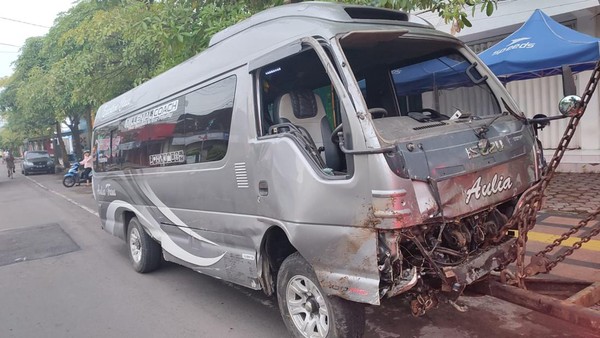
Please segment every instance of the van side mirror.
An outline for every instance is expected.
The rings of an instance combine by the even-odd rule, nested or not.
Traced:
[[[581,106],[582,101],[581,97],[574,95],[569,95],[561,99],[558,106],[561,114],[565,116],[573,116],[577,115]]]

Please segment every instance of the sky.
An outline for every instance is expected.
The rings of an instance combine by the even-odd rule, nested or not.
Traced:
[[[46,34],[59,13],[67,11],[73,4],[74,0],[0,0],[0,78],[11,75],[14,72],[11,63],[17,59],[20,48],[24,43],[27,38],[35,36],[42,36]]]

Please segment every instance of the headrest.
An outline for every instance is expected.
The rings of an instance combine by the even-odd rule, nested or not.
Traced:
[[[317,116],[318,110],[317,102],[314,93],[310,90],[303,89],[304,90],[293,91],[289,93],[292,106],[293,113],[296,118],[301,119],[311,118]]]

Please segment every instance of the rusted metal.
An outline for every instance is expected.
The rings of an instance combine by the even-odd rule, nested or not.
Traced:
[[[503,284],[493,280],[489,280],[478,286],[477,290],[483,293],[527,308],[544,313],[557,318],[562,319],[593,330],[600,330],[600,312],[583,307],[564,300],[560,300],[544,295],[512,286]]]
[[[567,303],[568,302],[585,307],[590,307],[600,302],[600,282],[596,282],[591,285],[575,294],[567,299]]]
[[[386,296],[390,298],[405,292],[415,286],[418,280],[418,275],[416,267],[414,267],[410,270],[409,275],[410,277],[407,279],[400,279],[396,281],[389,291],[387,291]]]
[[[461,291],[465,286],[473,283],[504,264],[513,260],[514,258],[514,249],[516,245],[516,239],[512,239],[498,246],[492,248],[487,251],[456,266],[443,268],[444,274],[447,279],[452,282],[452,287],[458,287],[457,284],[462,286]]]
[[[600,213],[600,206],[596,211],[590,214],[583,220],[563,234],[557,239],[550,244],[543,250],[533,256],[529,265],[525,269],[526,276],[531,276],[538,273],[547,273],[559,263],[563,261],[566,257],[570,255],[593,237],[600,234],[600,224],[596,224],[592,227],[588,228],[588,232],[582,236],[580,240],[576,242],[570,247],[556,255],[551,259],[547,257],[547,254],[551,252],[565,240],[581,230],[591,221],[596,219]]]
[[[538,274],[541,273],[546,273],[549,271],[548,266],[550,264],[550,260],[549,258],[545,256],[541,256],[536,254],[536,255],[531,258],[530,264],[526,267],[525,268],[525,275],[529,276],[533,276]]]
[[[435,294],[419,294],[410,302],[411,314],[416,317],[423,316],[428,310],[433,308],[437,306],[439,302]]]
[[[519,200],[512,216],[501,230],[495,240],[499,242],[509,229],[518,229],[516,265],[517,269],[515,279],[509,283],[518,285],[522,289],[526,288],[524,279],[539,273],[547,273],[555,266],[582,245],[600,232],[600,226],[584,236],[569,249],[550,259],[545,256],[562,242],[587,225],[589,221],[596,218],[600,212],[600,208],[564,234],[557,240],[538,253],[529,265],[525,267],[525,256],[528,231],[532,229],[535,224],[537,214],[541,208],[542,204],[543,193],[553,177],[572,137],[600,80],[600,60],[596,65],[584,92],[580,105],[571,118],[566,129],[552,158],[545,170],[542,179],[524,192]]]
[[[519,200],[512,216],[501,230],[495,241],[499,242],[508,231],[515,228],[519,231],[516,241],[516,261],[517,271],[515,277],[506,269],[500,275],[501,282],[491,279],[474,287],[481,292],[585,327],[595,330],[600,330],[600,312],[584,307],[594,305],[600,301],[600,282],[587,287],[582,287],[581,283],[571,282],[551,282],[526,278],[542,273],[548,273],[553,268],[594,236],[600,234],[600,225],[597,224],[582,235],[580,240],[551,258],[547,256],[565,240],[582,229],[591,221],[600,215],[600,208],[586,217],[543,250],[533,256],[529,265],[524,264],[528,231],[535,225],[537,213],[541,209],[543,194],[550,181],[551,181],[573,135],[600,80],[600,60],[596,66],[583,94],[581,104],[571,118],[557,149],[542,176],[541,180],[525,191]],[[572,296],[565,300],[562,292],[566,291],[565,286],[572,293],[573,289],[581,288]],[[563,298],[562,300],[548,296],[548,293]]]
[[[530,278],[526,279],[527,290],[555,298],[565,300],[571,296],[581,291],[590,285],[590,282],[562,278],[551,276],[546,276],[543,278]]]

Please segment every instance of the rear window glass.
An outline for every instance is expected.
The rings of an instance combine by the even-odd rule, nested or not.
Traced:
[[[49,157],[48,153],[41,153],[37,152],[31,153],[31,152],[26,154],[26,159],[44,158],[49,158]]]

